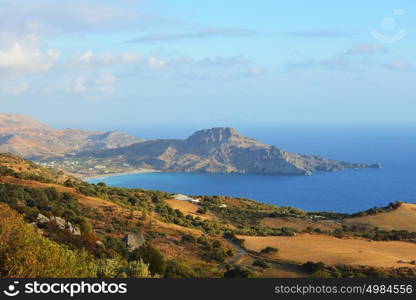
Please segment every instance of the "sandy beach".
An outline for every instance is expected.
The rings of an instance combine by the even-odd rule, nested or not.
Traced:
[[[126,175],[137,174],[148,173],[161,172],[161,171],[153,169],[136,169],[138,170],[134,170],[126,172],[110,173],[93,175],[89,175],[83,176],[85,175],[80,175],[77,177],[83,180],[88,180],[93,179],[104,178],[113,176]]]

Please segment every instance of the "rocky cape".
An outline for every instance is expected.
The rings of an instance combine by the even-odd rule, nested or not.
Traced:
[[[378,164],[353,163],[328,159],[313,155],[307,155],[288,152],[274,146],[268,145],[240,134],[233,128],[214,128],[198,131],[185,140],[170,139],[145,141],[128,146],[114,149],[99,150],[79,152],[75,155],[66,156],[66,158],[74,160],[79,159],[93,159],[102,166],[122,165],[137,169],[150,169],[167,172],[197,172],[220,173],[241,173],[276,174],[309,175],[316,171],[336,171],[351,168],[380,168]]]

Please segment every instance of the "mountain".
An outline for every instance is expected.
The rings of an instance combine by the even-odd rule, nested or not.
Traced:
[[[28,158],[43,158],[59,156],[70,153],[75,153],[80,151],[106,149],[128,146],[142,141],[142,139],[128,135],[119,131],[103,132],[95,132],[73,129],[54,129],[25,115],[9,114],[0,114],[0,152],[8,152]]]
[[[211,128],[213,129],[201,130],[196,132],[185,140],[155,140],[147,141],[120,148],[94,151],[79,152],[72,159],[81,159],[93,158],[94,162],[107,167],[124,165],[136,169],[142,168],[173,172],[203,172],[280,174],[309,175],[315,171],[334,171],[349,168],[356,168],[379,167],[378,165],[370,165],[362,163],[352,163],[326,159],[317,156],[292,153],[283,150],[260,142],[256,140],[242,135],[232,128]]]

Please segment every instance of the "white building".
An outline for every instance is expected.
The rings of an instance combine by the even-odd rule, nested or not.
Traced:
[[[189,201],[195,203],[200,203],[200,199],[195,199],[190,197],[186,195],[180,194],[175,194],[173,197],[174,199],[182,201]]]

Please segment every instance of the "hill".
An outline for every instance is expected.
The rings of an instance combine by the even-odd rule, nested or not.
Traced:
[[[119,131],[103,132],[95,132],[73,129],[54,129],[29,117],[24,115],[8,114],[0,114],[0,152],[8,152],[28,158],[40,158],[60,156],[70,153],[75,153],[81,151],[97,149],[108,149],[131,145],[142,141],[142,139],[128,135]]]
[[[76,162],[85,166],[84,170],[78,170],[79,173],[87,173],[86,169],[91,170],[93,165],[103,165],[106,170],[100,173],[108,173],[112,169],[122,170],[124,165],[126,170],[139,169],[143,168],[171,172],[203,172],[276,174],[309,175],[316,171],[334,171],[349,168],[355,168],[380,167],[376,165],[370,165],[362,163],[352,163],[326,159],[312,155],[306,155],[288,152],[273,146],[267,145],[256,140],[242,135],[232,128],[213,128],[198,131],[184,140],[151,140],[124,147],[113,149],[80,152],[73,156],[68,155],[63,159],[69,162]],[[92,170],[92,174],[99,174],[100,170]],[[63,163],[58,161],[59,167],[65,167]]]
[[[382,230],[399,230],[416,231],[416,204],[404,203],[399,203],[395,209],[383,212],[380,212],[376,214],[350,218],[344,220],[344,224],[351,226],[359,226],[372,228],[376,227]]]
[[[171,194],[163,192],[109,187],[102,183],[90,184],[64,173],[54,171],[10,154],[1,154],[0,160],[0,259],[6,257],[9,263],[0,265],[0,277],[27,276],[73,276],[122,277],[239,277],[278,277],[282,276],[299,277],[324,275],[337,277],[371,276],[414,277],[416,273],[413,260],[409,259],[414,250],[416,232],[404,230],[399,231],[353,225],[346,225],[345,221],[360,217],[399,213],[401,206],[396,203],[384,208],[370,210],[353,215],[319,212],[306,212],[295,208],[270,205],[246,199],[218,196],[199,196],[197,204],[178,200]],[[362,253],[378,253],[378,260],[363,261],[351,259],[351,255]],[[39,268],[33,268],[29,261],[22,258],[32,248],[39,261]],[[260,252],[265,248],[271,246],[281,248],[281,255],[276,257]],[[62,270],[52,267],[54,261],[71,258]],[[87,269],[75,269],[79,261],[86,262]],[[327,245],[325,255],[317,255],[318,248]],[[301,265],[306,261],[311,261],[320,268],[319,272],[309,264]],[[16,273],[11,273],[10,264],[20,266]],[[246,239],[241,248],[238,237]],[[9,236],[19,236],[11,244]],[[297,249],[292,256],[291,245]],[[51,260],[47,259],[50,253],[55,253]],[[133,240],[141,242],[132,245]],[[345,255],[337,255],[344,250]]]

